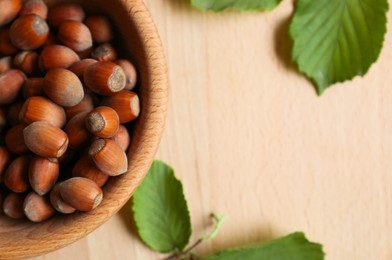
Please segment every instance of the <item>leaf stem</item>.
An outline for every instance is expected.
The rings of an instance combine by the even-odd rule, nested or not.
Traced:
[[[204,236],[200,238],[192,245],[182,252],[176,252],[165,258],[162,260],[178,260],[182,258],[180,257],[188,256],[188,258],[191,253],[191,251],[201,243],[208,240],[212,239],[216,236],[220,229],[223,223],[227,217],[225,213],[223,216],[219,217],[214,213],[212,213],[211,216],[216,222],[216,225],[212,232],[206,236]]]
[[[226,220],[227,216],[225,213],[223,216],[219,217],[214,213],[212,213],[211,216],[216,222],[216,225],[214,229],[209,235],[205,236],[204,236],[200,239],[204,241],[212,239],[216,236],[220,229],[224,221]]]

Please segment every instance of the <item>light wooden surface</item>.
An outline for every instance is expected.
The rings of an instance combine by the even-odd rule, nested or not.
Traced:
[[[228,219],[215,239],[200,246],[195,252],[204,255],[225,248],[273,238],[299,230],[304,231],[310,239],[324,244],[328,260],[392,260],[392,31],[387,35],[384,49],[378,63],[373,66],[367,76],[327,90],[322,97],[317,97],[310,83],[295,71],[289,60],[290,46],[287,29],[294,1],[286,0],[274,12],[241,14],[233,12],[218,15],[199,12],[191,8],[186,0],[145,0],[156,23],[166,49],[171,81],[170,108],[164,137],[157,157],[172,165],[183,183],[191,214],[194,232],[191,241],[210,231],[212,223],[208,216],[212,212],[228,214]],[[131,225],[129,205],[108,222],[86,238],[66,248],[36,259],[98,259],[158,259],[163,257],[152,252],[137,239]],[[389,28],[392,23],[390,12]]]

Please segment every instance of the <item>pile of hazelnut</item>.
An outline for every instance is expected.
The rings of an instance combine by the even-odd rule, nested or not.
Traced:
[[[34,222],[41,222],[51,217],[57,212],[68,214],[78,211],[89,211],[94,209],[101,203],[103,196],[102,186],[107,182],[110,176],[118,176],[128,171],[128,164],[126,152],[130,143],[129,125],[124,125],[138,117],[140,110],[139,98],[135,92],[131,91],[135,86],[137,77],[134,65],[130,61],[119,56],[113,45],[113,29],[108,19],[102,15],[91,15],[86,17],[85,10],[77,4],[63,3],[50,8],[41,0],[0,0],[0,209],[0,213],[16,219],[25,217]]]

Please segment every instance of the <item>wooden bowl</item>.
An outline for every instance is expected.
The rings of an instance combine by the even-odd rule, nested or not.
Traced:
[[[136,120],[132,140],[132,144],[128,152],[129,166],[129,172],[121,176],[112,179],[104,186],[104,200],[98,208],[90,212],[84,213],[78,212],[68,216],[58,215],[42,223],[37,224],[24,220],[14,220],[4,217],[0,217],[0,259],[10,259],[31,257],[47,253],[65,246],[85,236],[104,223],[122,207],[128,200],[141,182],[149,168],[156,153],[164,126],[167,107],[168,87],[167,72],[164,54],[160,39],[153,22],[142,0],[80,0],[75,2],[79,3],[89,11],[92,7],[105,14],[111,19],[118,33],[117,39],[120,39],[122,49],[136,64],[139,74],[139,95],[141,99],[141,116]],[[52,5],[60,1],[47,0],[48,5]]]

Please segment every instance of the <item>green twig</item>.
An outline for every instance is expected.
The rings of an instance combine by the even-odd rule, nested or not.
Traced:
[[[214,229],[209,235],[205,236],[204,236],[200,239],[204,241],[212,239],[216,236],[220,229],[223,223],[226,219],[227,217],[225,213],[223,216],[219,217],[214,213],[211,214],[211,215],[216,222],[216,225]]]
[[[208,235],[200,238],[192,245],[182,252],[176,252],[164,259],[165,260],[178,260],[184,258],[182,257],[186,257],[186,259],[197,259],[198,257],[191,252],[194,248],[198,246],[201,242],[206,241],[212,239],[216,236],[220,229],[227,216],[225,215],[219,217],[214,213],[212,213],[211,216],[216,222],[216,225],[212,232]]]

